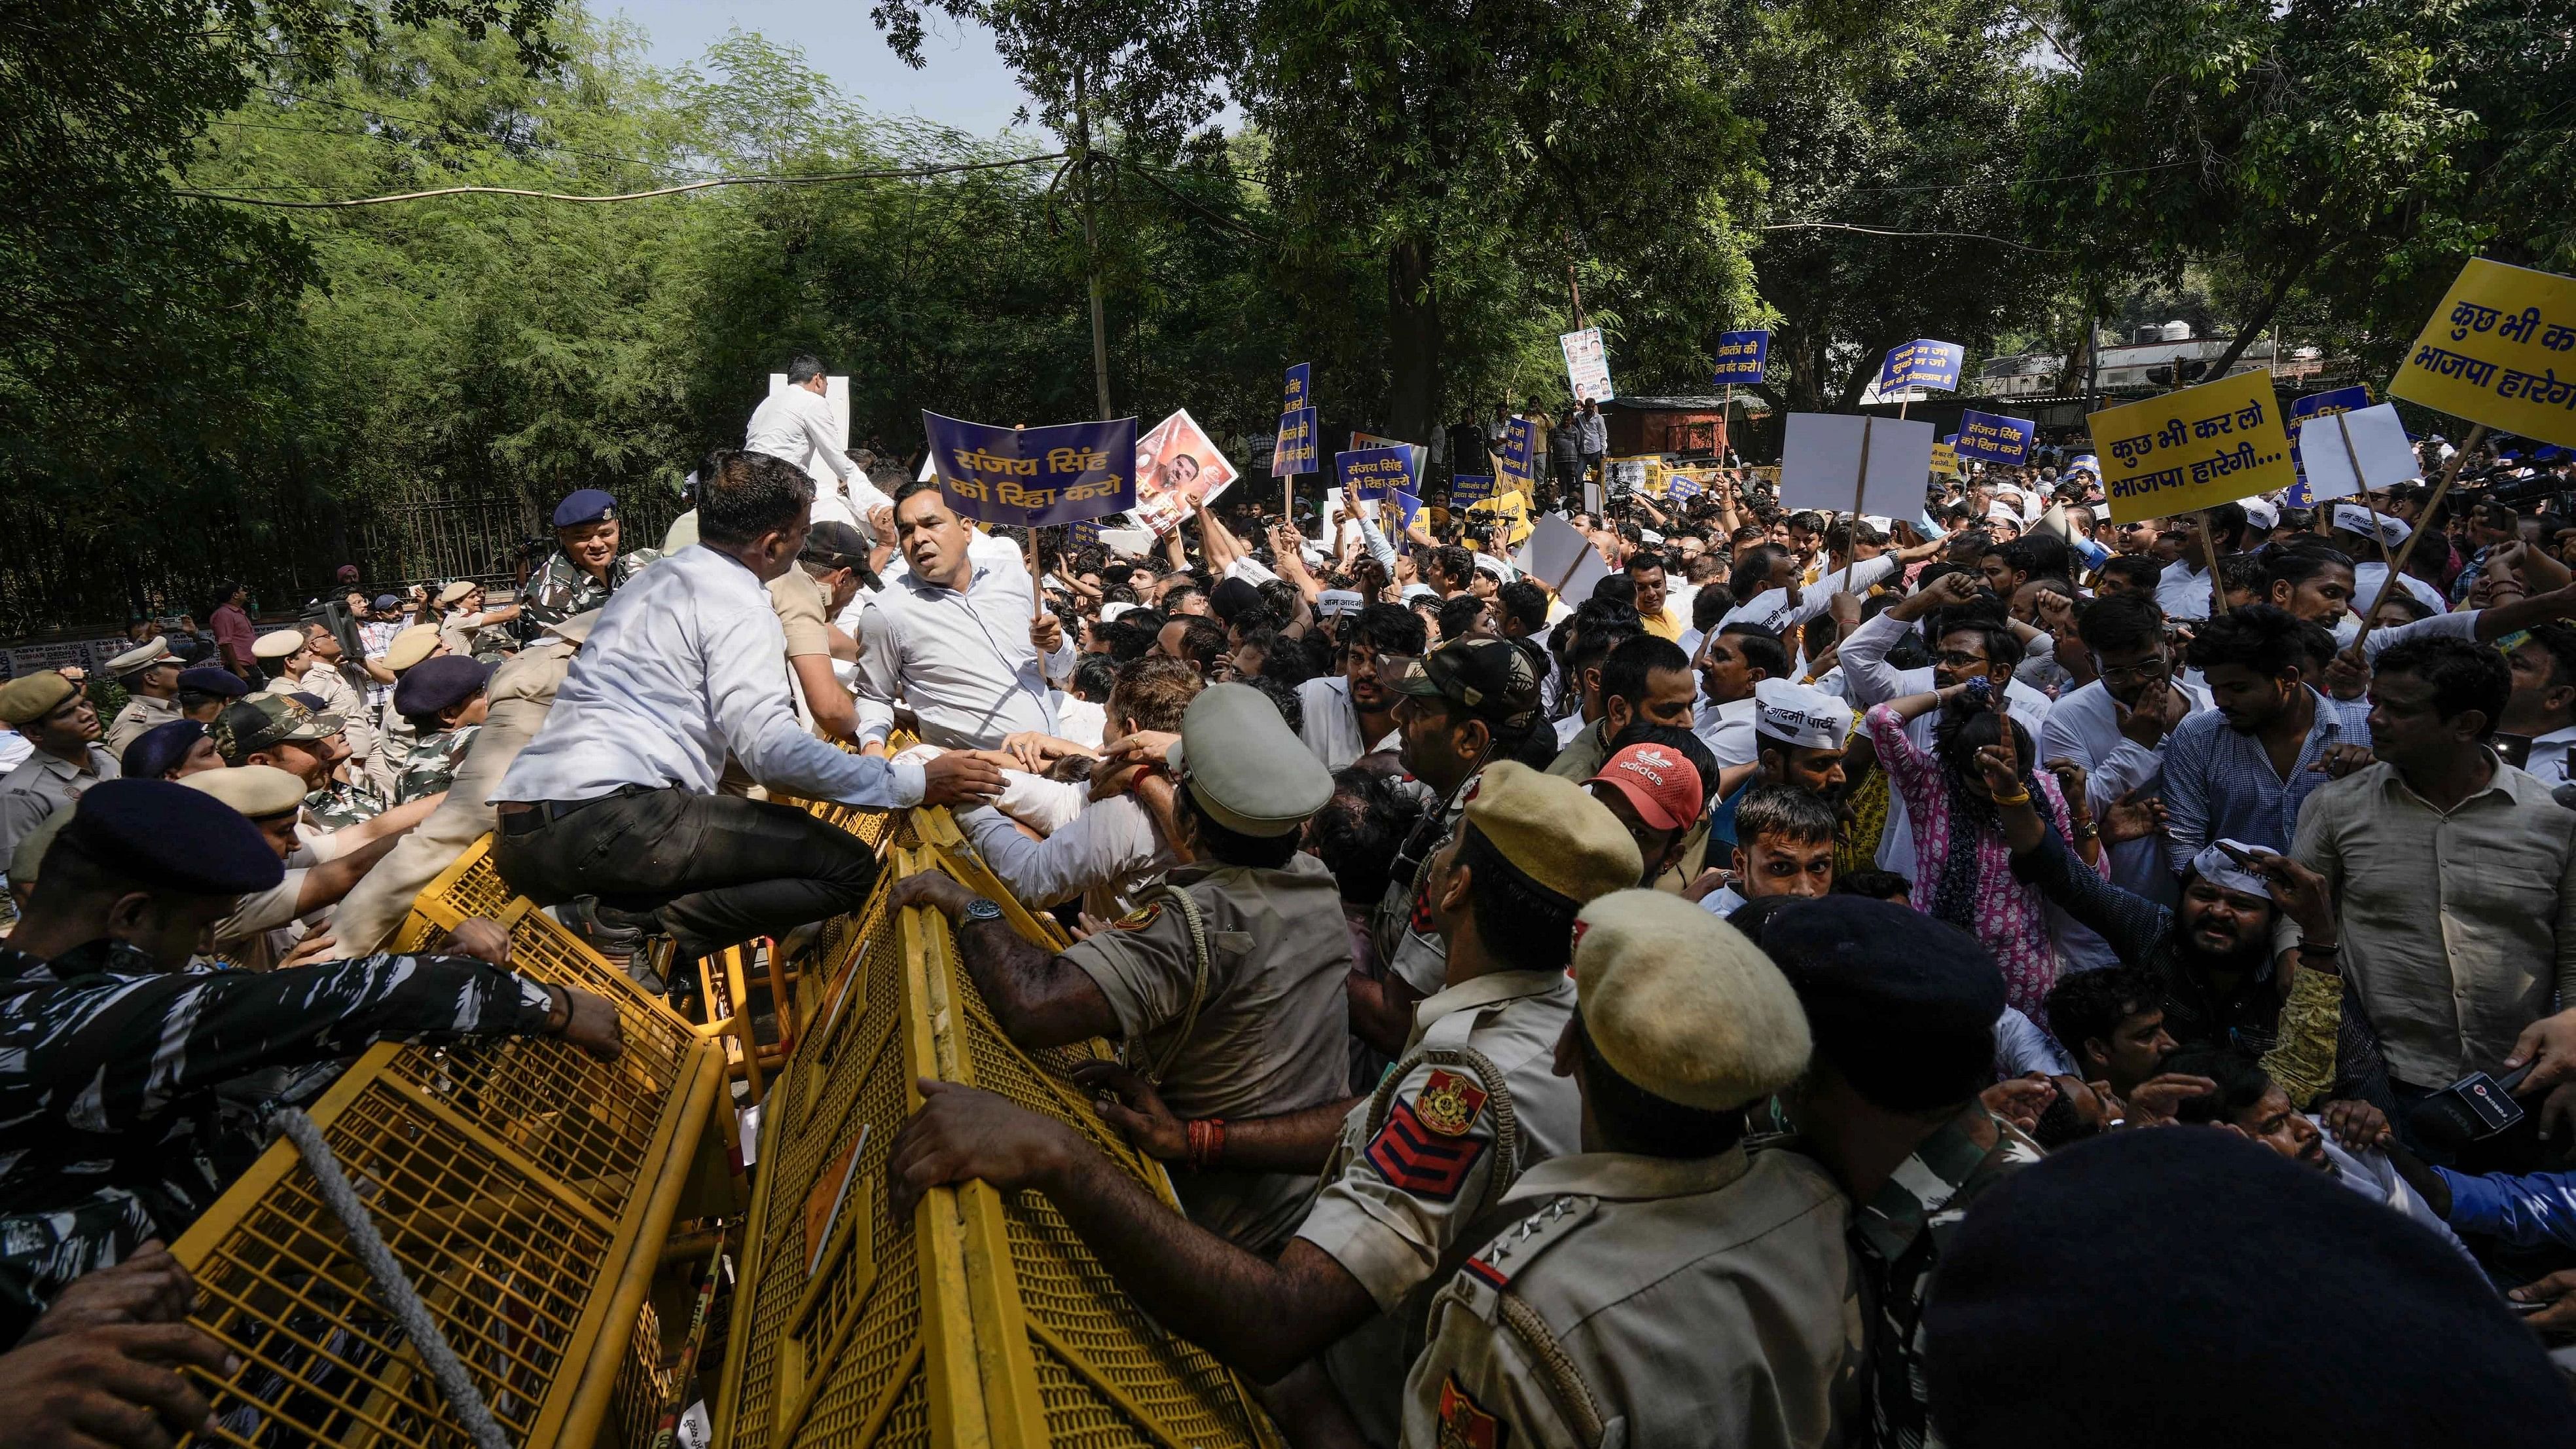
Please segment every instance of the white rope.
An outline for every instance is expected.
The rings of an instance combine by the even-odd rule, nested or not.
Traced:
[[[510,1442],[378,1231],[370,1213],[342,1171],[320,1129],[300,1110],[289,1106],[272,1114],[271,1122],[292,1141],[319,1184],[325,1202],[349,1234],[358,1255],[412,1343],[419,1350],[448,1403],[480,1449],[511,1449]]]

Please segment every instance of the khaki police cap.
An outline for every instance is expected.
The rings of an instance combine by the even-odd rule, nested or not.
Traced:
[[[457,580],[444,587],[437,598],[441,604],[453,604],[461,602],[472,594],[478,586],[472,580]]]
[[[1786,1088],[1804,1070],[1812,1047],[1809,1027],[1795,991],[1774,964],[1749,939],[1696,904],[1675,895],[1648,889],[1626,889],[1593,900],[1577,917],[1574,965],[1582,1027],[1602,1061],[1629,1083],[1663,1100],[1708,1111],[1728,1111]]]
[[[8,858],[7,872],[12,884],[32,887],[38,881],[41,861],[56,836],[71,818],[77,807],[77,800],[59,807],[24,835]]]
[[[441,644],[440,631],[433,625],[413,625],[398,632],[389,643],[383,661],[388,669],[398,674],[430,657]]]
[[[157,636],[144,644],[114,656],[107,663],[106,668],[111,675],[123,677],[164,662],[176,664],[181,662],[171,653],[165,637]]]
[[[265,660],[283,660],[307,647],[307,636],[302,628],[286,628],[266,632],[258,637],[254,645],[254,657]]]
[[[1266,838],[1290,834],[1332,799],[1332,776],[1285,723],[1276,706],[1258,690],[1233,682],[1206,687],[1186,708],[1181,725],[1181,741],[1168,752],[1169,765],[1189,787],[1192,800],[1220,825],[1242,834]]]
[[[0,686],[0,720],[10,725],[24,725],[43,719],[59,708],[77,692],[77,687],[66,677],[57,671],[46,669],[13,679]]]
[[[576,646],[585,643],[603,610],[592,609],[571,615],[546,627],[544,632]]]
[[[272,766],[250,765],[198,771],[178,783],[214,797],[252,820],[284,814],[299,809],[308,789],[302,779],[290,772]]]
[[[1514,868],[1533,883],[1579,905],[1607,893],[1637,886],[1644,865],[1634,838],[1613,813],[1576,782],[1542,773],[1511,760],[1488,765],[1480,774],[1465,805],[1464,820]]]

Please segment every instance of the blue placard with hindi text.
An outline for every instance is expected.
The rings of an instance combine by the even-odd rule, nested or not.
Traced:
[[[1516,482],[1525,490],[1534,489],[1535,479],[1532,470],[1536,434],[1534,426],[1526,418],[1514,416],[1507,421],[1504,445],[1499,463],[1503,476]]]
[[[1318,470],[1319,446],[1315,409],[1310,406],[1281,414],[1270,472],[1275,477],[1314,473]]]
[[[959,514],[988,523],[1033,527],[1098,517],[1136,507],[1135,419],[1017,428],[986,425],[923,411],[931,461],[944,495]]]
[[[1964,357],[1964,345],[1928,339],[1918,339],[1892,348],[1885,356],[1876,389],[1881,396],[1917,388],[1955,390],[1959,381]]]
[[[2036,431],[2035,423],[2017,418],[1966,410],[1962,415],[1954,445],[1957,455],[2016,465],[2025,462]]]
[[[1454,510],[1461,510],[1494,497],[1496,480],[1493,475],[1453,474],[1448,506]]]
[[[1282,413],[1290,413],[1311,407],[1311,363],[1300,363],[1286,368],[1281,409]]]
[[[1422,501],[1414,494],[1399,488],[1388,494],[1399,514],[1399,529],[1410,531],[1422,511]]]
[[[1721,333],[1715,350],[1712,385],[1757,384],[1764,380],[1770,334],[1767,329]]]
[[[1347,500],[1382,499],[1391,491],[1415,492],[1417,488],[1410,449],[1406,447],[1384,447],[1344,451],[1336,454],[1335,477]]]

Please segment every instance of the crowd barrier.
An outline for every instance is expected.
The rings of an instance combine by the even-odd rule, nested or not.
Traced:
[[[384,1044],[368,1050],[308,1112],[509,1441],[520,1446],[587,1445],[632,1434],[636,1405],[656,1395],[659,1354],[644,1351],[648,1290],[674,1219],[730,1211],[736,1196],[724,1157],[731,1121],[722,1052],[711,1030],[689,1024],[502,885],[479,845],[424,890],[397,944],[409,950],[469,916],[496,920],[511,934],[513,968],[539,981],[584,987],[616,1004],[625,1051],[613,1064],[551,1039],[445,1049]],[[200,1286],[196,1323],[228,1346],[241,1367],[219,1380],[203,1376],[217,1427],[190,1442],[264,1446],[451,1446],[468,1440],[294,1148],[281,1138],[173,1247]]]
[[[950,925],[935,911],[885,909],[893,881],[943,867],[999,904],[1024,938],[1062,945],[1053,921],[1025,910],[984,868],[942,809],[918,809],[900,820],[842,821],[887,846],[877,895],[863,915],[828,934],[822,963],[800,981],[799,1019],[807,1024],[770,1097],[719,1406],[717,1444],[735,1449],[867,1449],[932,1445],[1267,1446],[1279,1440],[1242,1385],[1198,1347],[1171,1336],[1138,1311],[1041,1195],[1006,1196],[979,1182],[933,1193],[908,1223],[894,1221],[885,1203],[884,1165],[896,1131],[919,1103],[918,1076],[974,1085],[1075,1126],[1170,1204],[1170,1184],[1158,1165],[1135,1154],[1061,1074],[1069,1062],[1105,1053],[1100,1044],[1031,1056],[1005,1040],[956,960]]]

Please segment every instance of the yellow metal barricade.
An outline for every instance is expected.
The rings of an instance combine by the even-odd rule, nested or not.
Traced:
[[[943,812],[921,809],[890,851],[879,893],[838,955],[816,971],[806,1030],[769,1108],[720,1400],[718,1443],[736,1449],[952,1445],[1218,1446],[1275,1444],[1273,1432],[1236,1379],[1196,1346],[1167,1334],[1135,1308],[1051,1205],[1035,1192],[1006,1197],[981,1182],[932,1193],[909,1221],[895,1221],[884,1203],[885,1159],[902,1121],[918,1107],[917,1076],[972,1084],[1073,1125],[1171,1204],[1168,1179],[1101,1123],[1079,1091],[1004,1039],[956,959],[950,926],[937,912],[885,910],[891,881],[946,863],[999,903],[1029,939],[1056,940],[975,862]]]
[[[580,987],[608,998],[620,1015],[625,1051],[611,1064],[557,1040],[523,1039],[440,1048],[384,1044],[368,1050],[308,1112],[499,1422],[517,1445],[592,1445],[603,1429],[674,1214],[723,1177],[728,1111],[722,1054],[706,1037],[503,886],[479,845],[424,890],[400,939],[405,950],[472,915],[498,920],[513,938],[512,968],[536,980]],[[196,1321],[237,1355],[242,1367],[209,1387],[219,1429],[194,1441],[252,1445],[419,1446],[463,1444],[463,1431],[363,1269],[300,1157],[281,1139],[174,1245],[200,1286]]]

